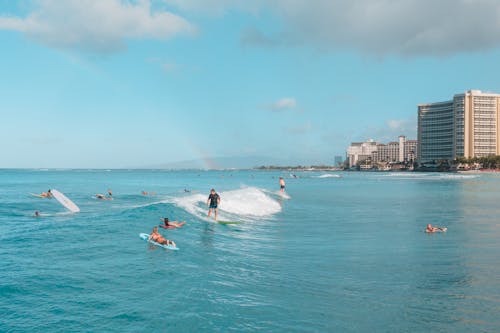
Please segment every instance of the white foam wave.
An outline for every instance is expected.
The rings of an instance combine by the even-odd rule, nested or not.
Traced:
[[[253,187],[247,187],[229,191],[220,192],[221,202],[219,206],[219,219],[223,220],[236,218],[240,219],[260,217],[261,218],[269,218],[281,211],[281,207],[279,203],[265,193],[261,189]],[[193,215],[205,219],[208,209],[206,205],[207,196],[202,194],[194,194],[189,196],[173,198],[171,202]]]
[[[280,199],[287,199],[287,200],[291,199],[290,195],[289,195],[285,192],[281,192],[280,190],[276,191],[266,190],[261,190],[265,193],[270,195],[274,197],[278,197]]]
[[[317,176],[313,176],[311,177],[318,178],[340,178],[341,176],[337,174],[323,174],[321,175]]]
[[[414,179],[431,180],[455,179],[472,179],[477,178],[481,175],[475,175],[453,174],[431,173],[409,172],[403,172],[399,173],[390,173],[384,174],[384,177],[396,177],[404,179],[408,179],[410,178]]]
[[[444,175],[441,175],[440,178],[445,179],[472,179],[477,178],[480,176],[478,175],[470,175],[452,174],[448,174]]]

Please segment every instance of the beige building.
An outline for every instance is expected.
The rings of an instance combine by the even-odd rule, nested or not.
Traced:
[[[410,162],[414,161],[417,155],[417,140],[407,140],[406,136],[400,136],[398,141],[390,142],[386,144],[377,143],[371,139],[365,142],[354,142],[347,148],[347,156],[350,167],[367,160],[371,160],[373,162],[386,162],[391,163]]]
[[[414,161],[417,155],[417,140],[407,140],[406,136],[400,135],[398,141],[390,142],[387,144],[377,144],[377,151],[372,154],[372,160],[375,162],[387,162],[392,163],[409,162]]]
[[[418,159],[423,162],[435,160],[452,160],[458,157],[480,157],[492,155],[500,155],[500,94],[484,93],[478,90],[471,90],[461,94],[457,94],[449,101],[418,105]]]
[[[368,159],[371,159],[372,153],[377,151],[377,143],[371,139],[365,142],[354,142],[348,147],[347,152],[347,156],[349,163],[349,167],[355,166],[358,162],[362,162]]]

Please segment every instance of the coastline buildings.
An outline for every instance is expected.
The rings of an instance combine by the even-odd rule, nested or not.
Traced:
[[[374,140],[370,139],[365,142],[354,142],[348,147],[347,152],[347,158],[349,162],[349,167],[355,166],[358,162],[362,162],[368,159],[371,159],[372,153],[377,151],[377,144]]]
[[[374,163],[396,163],[413,162],[417,156],[417,140],[407,140],[406,136],[401,135],[398,140],[399,141],[390,142],[386,144],[377,143],[371,139],[365,142],[354,142],[347,148],[347,156],[349,163],[349,167],[352,167],[360,163],[367,161]]]
[[[500,155],[500,94],[484,93],[479,90],[470,90],[464,93],[454,95],[453,99],[449,101],[424,104],[418,105],[418,161],[427,162],[439,160],[453,160],[459,157],[482,157],[492,155]]]

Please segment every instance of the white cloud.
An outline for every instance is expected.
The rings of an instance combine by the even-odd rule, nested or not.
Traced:
[[[124,48],[126,39],[137,39],[144,38],[165,40],[181,33],[194,33],[197,29],[184,18],[166,11],[152,11],[150,0],[140,0],[134,3],[120,0],[37,0],[35,9],[26,17],[0,16],[0,29],[17,31],[23,33],[29,38],[51,47],[77,49],[100,53],[116,52]]]
[[[226,14],[230,10],[237,10],[253,12],[257,12],[264,1],[262,0],[251,0],[253,1],[245,0],[164,0],[164,2],[179,9],[183,11],[198,12],[207,13],[211,15],[222,15]]]
[[[428,55],[437,56],[452,55],[457,53],[482,51],[500,47],[500,1],[496,0],[334,0],[297,0],[251,1],[252,6],[248,5],[249,1],[235,0],[165,0],[183,10],[193,10],[209,12],[212,7],[223,13],[233,10],[249,11],[253,13],[270,12],[277,16],[283,29],[275,34],[253,28],[243,30],[241,40],[244,45],[263,46],[287,46],[301,44],[312,45],[320,49],[332,50],[360,50],[366,53],[378,56],[392,54],[408,56]]]
[[[274,111],[282,111],[294,109],[297,105],[295,98],[287,97],[286,98],[282,98],[273,103],[269,106],[270,109]]]
[[[278,0],[276,10],[286,19],[289,37],[301,43],[312,43],[321,48],[346,49],[357,49],[370,53],[380,55],[390,54],[415,55],[447,55],[460,52],[475,51],[493,48],[500,45],[500,2],[495,0],[403,0],[399,1],[389,0],[369,0],[347,1],[319,0],[312,2],[301,0]]]
[[[388,120],[386,123],[390,130],[397,130],[404,129],[407,122],[406,120],[398,120],[392,119],[394,120]]]
[[[417,133],[417,122],[416,117],[413,116],[406,119],[395,119],[387,120],[384,125],[377,126],[373,126],[364,130],[360,135],[356,136],[354,140],[363,140],[369,137],[374,139],[379,142],[385,142],[396,141],[400,135],[404,135],[411,139],[416,139]]]

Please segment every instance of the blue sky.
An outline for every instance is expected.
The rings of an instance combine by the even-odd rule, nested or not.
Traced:
[[[25,0],[18,1],[0,0],[0,42],[2,46],[0,66],[0,167],[122,168],[163,165],[186,160],[201,160],[201,167],[217,166],[217,158],[244,159],[248,164],[275,163],[302,164],[333,163],[333,155],[344,155],[349,142],[371,138],[383,141],[394,139],[400,134],[416,137],[416,104],[450,99],[452,95],[470,89],[500,92],[500,24],[500,2],[488,0],[399,1],[379,0],[340,1],[330,0],[278,0],[274,1],[182,0],[127,1],[111,0]]]

